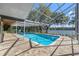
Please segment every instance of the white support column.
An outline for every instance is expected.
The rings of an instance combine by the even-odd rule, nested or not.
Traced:
[[[17,34],[17,20],[16,22],[16,36]]]
[[[25,20],[24,22],[24,37],[25,35]]]

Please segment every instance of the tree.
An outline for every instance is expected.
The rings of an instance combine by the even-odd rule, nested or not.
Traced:
[[[52,13],[49,8],[47,8],[47,6],[45,4],[39,4],[39,7],[38,8],[31,11],[29,14],[27,19],[29,20],[35,21],[36,20],[40,22],[46,22],[49,20],[48,18],[47,19],[45,15],[47,15],[47,16],[51,16]],[[38,10],[41,12],[38,12]],[[44,14],[46,14],[44,15]]]
[[[63,23],[66,23],[68,21],[68,17],[63,14],[60,13],[57,13],[57,12],[52,13],[51,18],[54,19],[54,20],[51,21],[52,24],[63,24]],[[56,17],[55,20],[54,17]],[[57,16],[57,17],[56,16]]]
[[[32,10],[29,14],[27,19],[30,20],[35,21],[36,17],[35,17],[37,12],[35,11],[37,10]]]

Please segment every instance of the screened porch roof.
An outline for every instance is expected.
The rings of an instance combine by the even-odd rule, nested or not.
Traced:
[[[11,17],[15,17],[16,18],[22,19],[23,21],[27,19],[27,17],[29,15],[30,11],[32,11],[32,9],[34,9],[33,7],[36,7],[35,9],[38,8],[36,6],[38,6],[38,5],[36,5],[34,6],[34,4],[33,3],[0,3],[0,15],[6,15]],[[67,13],[69,13],[74,8],[74,4],[65,4],[65,3],[59,4],[59,7],[58,4],[55,3],[55,4],[49,3],[49,4],[48,3],[46,8],[49,8],[49,9],[52,8],[51,10],[52,10],[53,12],[59,12],[60,10],[61,14],[63,14],[64,13],[65,15],[67,15]],[[52,24],[52,20],[54,20],[60,16],[62,15],[58,15],[52,18],[49,16],[43,13],[45,13],[40,11],[40,9],[37,11],[37,13],[41,14],[41,15],[39,15],[39,17],[37,17],[37,19],[36,18],[34,22],[36,22],[37,21],[37,23],[39,22],[39,24],[40,24],[44,22],[44,24],[48,24],[51,25]],[[40,23],[40,20],[39,19],[41,15],[44,15],[46,18],[49,19],[49,21],[48,20],[42,20],[41,23]],[[28,23],[32,20],[28,20],[29,22],[27,23],[29,25]],[[30,24],[30,25],[33,25],[33,21],[32,24]],[[56,7],[52,7],[56,5]],[[53,9],[55,9],[54,11]],[[37,25],[39,25],[37,24]],[[18,25],[18,26],[20,26]],[[72,8],[71,8],[72,7]],[[16,20],[17,21],[17,20]],[[15,22],[16,23],[16,22]],[[34,24],[35,24],[35,23]]]

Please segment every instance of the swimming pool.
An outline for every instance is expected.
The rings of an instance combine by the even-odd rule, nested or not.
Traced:
[[[48,46],[49,45],[56,41],[59,37],[60,36],[55,36],[44,34],[31,33],[20,33],[24,38],[32,39],[30,40],[33,41],[42,45]],[[25,36],[23,36],[23,35],[24,35]]]

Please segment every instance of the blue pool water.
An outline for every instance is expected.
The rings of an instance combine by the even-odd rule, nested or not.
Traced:
[[[58,36],[54,36],[45,34],[41,34],[31,33],[25,33],[25,36],[23,37],[31,39],[31,41],[33,41],[46,46],[50,45],[52,43],[60,37]],[[21,33],[21,35],[24,35],[24,33]]]

